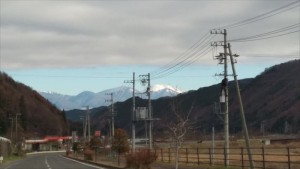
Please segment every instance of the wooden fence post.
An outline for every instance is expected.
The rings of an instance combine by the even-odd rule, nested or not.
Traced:
[[[244,158],[243,153],[244,155],[243,151],[243,147],[241,147],[241,151],[242,163],[242,169],[244,169]]]
[[[224,148],[224,166],[228,167],[227,166],[227,162],[226,164],[227,159],[226,154],[226,148]]]
[[[210,167],[212,164],[212,159],[211,148],[209,148],[209,159]]]
[[[163,149],[161,147],[161,160],[163,163]]]
[[[186,148],[186,163],[188,163],[188,148]]]
[[[169,164],[171,161],[171,156],[170,147],[168,152],[169,158]]]
[[[200,165],[199,156],[199,148],[197,148],[197,155],[198,165]]]
[[[263,165],[263,169],[265,169],[265,149],[263,145],[262,150],[262,155]]]
[[[291,165],[290,156],[290,149],[291,148],[287,147],[288,159],[288,169],[291,169]]]

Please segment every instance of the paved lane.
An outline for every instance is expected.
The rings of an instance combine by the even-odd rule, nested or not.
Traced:
[[[15,162],[8,165],[1,166],[0,169],[104,169],[104,168],[87,164],[86,164],[72,160],[62,157],[61,154],[55,153],[53,154],[45,154],[31,155],[29,156],[25,159],[18,161]]]

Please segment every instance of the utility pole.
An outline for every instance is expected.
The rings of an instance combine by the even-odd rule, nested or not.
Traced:
[[[87,106],[87,116],[88,130],[88,141],[92,140],[91,139],[91,133],[90,128],[91,130],[90,125],[90,113],[89,106]]]
[[[84,120],[85,120],[84,116],[80,116],[80,120],[82,120],[82,128],[83,134],[82,132],[83,136],[84,137],[84,127],[85,125]],[[84,139],[85,139],[86,138],[84,138]]]
[[[211,34],[222,34],[224,37],[224,41],[222,42],[215,42],[210,45],[215,46],[223,46],[224,50],[224,54],[220,53],[220,57],[219,55],[218,58],[222,63],[223,60],[224,66],[224,75],[223,73],[224,78],[222,81],[222,86],[221,90],[222,96],[225,96],[224,105],[223,103],[224,111],[223,109],[224,119],[224,148],[225,166],[228,166],[229,164],[229,120],[228,111],[229,113],[228,106],[228,82],[227,59],[228,54],[227,51],[228,46],[227,45],[227,33],[226,29],[222,30],[211,30]]]
[[[132,119],[131,118],[132,122],[132,151],[135,152],[135,131],[136,115],[135,99],[135,72],[133,72],[133,80],[128,81],[124,81],[124,83],[132,83],[133,85],[133,90],[132,95],[133,93],[132,100],[133,104],[132,105],[132,117],[131,115]]]
[[[16,129],[16,142],[18,139],[18,116],[22,116],[21,115],[20,113],[16,113],[16,117],[15,121],[16,119],[16,125],[15,123],[16,127],[15,125]]]
[[[243,131],[246,143],[247,151],[248,151],[248,155],[250,166],[251,169],[255,168],[254,167],[254,165],[252,157],[252,153],[250,147],[249,137],[248,133],[247,126],[245,118],[243,105],[241,96],[240,91],[239,84],[238,82],[236,73],[234,63],[233,56],[231,50],[230,44],[228,44],[230,60],[231,62],[232,70],[234,78],[236,84],[236,88],[238,97],[240,110],[240,114],[242,122]],[[236,54],[235,56],[237,56]]]
[[[146,83],[148,83],[147,90],[146,92],[148,97],[148,114],[149,130],[149,149],[152,149],[153,140],[152,135],[152,122],[153,118],[152,120],[151,101],[151,92],[150,77],[150,73],[146,74],[148,75],[140,75],[140,77],[144,78],[141,80],[143,84]]]
[[[88,141],[90,141],[90,115],[89,106],[86,106],[86,109],[84,123],[84,141],[86,141],[87,133],[88,135]]]
[[[13,140],[13,120],[14,120],[11,114],[9,115],[10,117],[9,118],[11,121],[11,128],[10,139]]]
[[[111,135],[113,138],[114,134],[114,115],[115,117],[114,110],[114,106],[113,93],[112,92],[110,93],[106,93],[106,95],[110,95],[111,97],[111,98],[106,100],[106,101],[111,103]]]

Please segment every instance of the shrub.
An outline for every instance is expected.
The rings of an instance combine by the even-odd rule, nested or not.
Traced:
[[[93,151],[90,149],[85,149],[84,152],[84,160],[93,160]]]
[[[69,150],[66,151],[66,156],[68,156],[72,154],[73,153]]]
[[[141,151],[130,153],[126,155],[126,162],[127,168],[140,169],[150,169],[150,164],[151,164],[157,159],[157,155],[153,152],[151,152],[148,150],[141,150]]]

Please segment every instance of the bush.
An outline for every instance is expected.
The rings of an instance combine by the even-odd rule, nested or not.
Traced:
[[[69,150],[66,151],[66,156],[68,156],[72,154],[73,153]]]
[[[84,152],[84,160],[93,160],[93,151],[90,149],[85,149]]]
[[[130,153],[126,155],[126,162],[127,168],[140,169],[150,169],[150,164],[151,164],[157,159],[157,155],[153,152],[151,152],[148,150],[142,150],[134,153]]]

